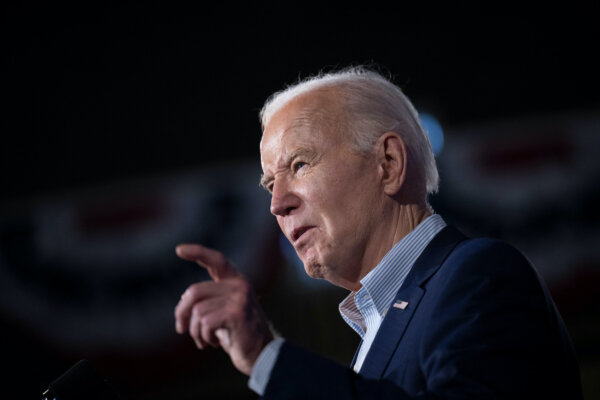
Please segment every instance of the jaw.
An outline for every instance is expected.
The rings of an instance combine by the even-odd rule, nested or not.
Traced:
[[[320,264],[316,263],[310,264],[304,263],[304,269],[308,276],[315,279],[326,279],[325,268]]]
[[[308,276],[315,279],[323,279],[336,286],[344,288],[350,291],[355,291],[361,288],[360,282],[357,283],[347,279],[339,274],[339,272],[335,265],[322,264],[313,259],[311,260],[303,261],[305,271]]]
[[[298,256],[303,263],[306,274],[310,277],[316,279],[323,279],[336,286],[342,287],[352,291],[360,287],[358,272],[356,263],[360,258],[358,254],[336,251],[341,249],[340,243],[334,243],[330,240],[325,242],[321,241],[305,243],[305,245],[295,249]]]

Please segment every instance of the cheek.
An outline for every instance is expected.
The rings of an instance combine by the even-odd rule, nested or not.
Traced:
[[[337,231],[343,231],[346,235],[357,236],[362,231],[368,230],[368,224],[373,214],[378,212],[380,200],[377,195],[376,190],[372,182],[367,182],[355,180],[347,183],[334,185],[334,190],[327,205],[328,211],[328,216]]]
[[[377,196],[376,177],[364,172],[368,169],[366,165],[359,165],[351,171],[336,169],[327,174],[311,175],[309,184],[304,185],[299,191],[304,199],[308,212],[322,221],[328,234],[336,232],[352,230],[356,231],[373,210],[377,203]]]
[[[359,205],[347,191],[343,190],[337,191],[333,187],[329,189],[327,196],[319,196],[319,201],[317,202],[318,210],[328,236],[337,242],[343,242],[348,239],[348,235],[357,228],[355,225],[357,218],[361,212]]]

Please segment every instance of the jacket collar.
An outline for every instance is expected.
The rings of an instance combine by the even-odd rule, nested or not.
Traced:
[[[368,378],[377,379],[381,378],[395,350],[403,336],[407,326],[419,304],[424,293],[424,287],[427,282],[440,267],[448,255],[456,246],[459,242],[467,238],[455,228],[446,227],[431,241],[417,260],[389,308],[373,343],[360,370],[360,374]]]

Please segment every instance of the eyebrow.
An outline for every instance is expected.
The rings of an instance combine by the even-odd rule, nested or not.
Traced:
[[[287,168],[296,157],[301,156],[305,156],[309,157],[314,158],[315,152],[314,150],[307,147],[301,147],[288,154],[285,158],[278,163],[278,167],[280,168],[283,166]],[[269,186],[274,179],[272,176],[261,174],[259,185],[265,189],[270,192]]]
[[[270,192],[270,190],[268,186],[274,178],[266,176],[263,174],[261,174],[259,184],[259,186],[263,187],[266,190]]]

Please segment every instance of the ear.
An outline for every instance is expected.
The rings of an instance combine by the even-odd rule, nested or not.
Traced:
[[[390,196],[394,196],[399,193],[406,180],[407,152],[407,148],[404,140],[395,132],[391,131],[383,134],[378,140],[376,144],[376,151],[378,164],[381,178],[381,182],[385,193]]]

